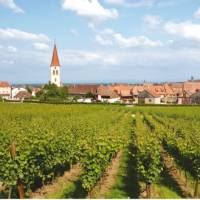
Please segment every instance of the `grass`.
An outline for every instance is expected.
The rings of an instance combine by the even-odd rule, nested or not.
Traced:
[[[186,197],[182,194],[182,192],[173,180],[167,173],[165,170],[162,173],[160,178],[157,183],[153,185],[154,190],[156,191],[156,195],[160,198],[177,199]]]
[[[159,197],[159,198],[168,199],[177,199],[182,198],[174,191],[170,189],[172,188],[166,187],[168,186],[158,184],[154,184],[153,186],[155,189]]]
[[[125,151],[121,160],[119,171],[117,176],[115,185],[113,187],[104,197],[112,199],[115,198],[121,199],[126,198],[139,198],[140,193],[140,189],[139,182],[137,178],[136,170],[134,165],[135,161],[133,157],[129,154],[128,150],[126,151]],[[167,171],[163,171],[160,178],[157,182],[157,183],[153,184],[153,188],[152,197],[155,198],[172,199],[176,199],[183,198],[184,197],[182,193],[175,183],[174,182],[166,172]]]
[[[45,198],[50,199],[64,199],[68,198],[77,199],[81,198],[83,199],[87,197],[87,193],[82,187],[80,180],[76,180],[78,181],[68,183],[67,185],[62,188],[59,192],[49,195],[45,196]]]
[[[139,196],[139,187],[137,179],[136,172],[134,168],[134,160],[128,150],[126,151],[124,151],[124,153],[120,162],[120,166],[114,187],[105,195],[107,199],[108,198],[116,198],[120,199],[125,198],[138,198]]]

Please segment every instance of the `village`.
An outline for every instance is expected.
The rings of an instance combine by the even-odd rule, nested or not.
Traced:
[[[184,82],[164,83],[147,83],[145,82],[141,84],[121,84],[117,83],[109,84],[68,84],[66,85],[61,83],[61,66],[59,60],[58,51],[56,45],[54,44],[53,54],[51,63],[50,68],[50,84],[56,85],[57,87],[66,86],[68,94],[68,102],[85,103],[116,103],[133,105],[140,104],[161,104],[165,105],[170,104],[177,104],[181,105],[192,104],[200,104],[200,80],[196,80],[192,79]],[[2,100],[9,101],[22,102],[27,99],[31,99],[37,96],[37,93],[41,91],[43,87],[42,85],[39,87],[35,87],[26,85],[22,86],[12,86],[9,82],[0,82],[0,96]]]
[[[69,98],[73,100],[74,98],[79,103],[94,103],[98,102],[107,103],[135,104],[196,104],[200,104],[200,81],[196,80],[176,83],[170,83],[158,84],[144,83],[139,85],[127,84],[94,85],[88,84],[80,84],[68,85],[68,90]],[[42,88],[30,87],[28,90],[26,86],[22,87],[18,87],[12,86],[7,82],[0,82],[0,96],[4,99],[8,101],[22,101],[31,97],[35,97],[37,93]]]

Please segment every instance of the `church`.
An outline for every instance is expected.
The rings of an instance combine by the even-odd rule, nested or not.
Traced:
[[[51,63],[50,68],[51,68],[50,71],[50,80],[51,84],[54,84],[58,86],[59,88],[61,85],[61,75],[60,66],[61,68],[59,60],[57,48],[55,43],[54,45],[53,54]]]

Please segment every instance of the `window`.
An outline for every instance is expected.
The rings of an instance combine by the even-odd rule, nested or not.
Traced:
[[[55,75],[55,70],[53,70],[53,75]]]
[[[58,70],[56,70],[56,75],[58,75]]]

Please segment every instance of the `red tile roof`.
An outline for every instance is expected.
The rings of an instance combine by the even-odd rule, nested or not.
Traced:
[[[188,93],[192,94],[195,93],[200,90],[200,81],[187,81],[189,82],[185,82],[184,85],[184,90]]]
[[[132,96],[132,94],[131,90],[121,90],[120,93],[121,96],[124,97],[128,97]]]
[[[21,99],[26,98],[30,98],[31,96],[31,94],[25,91],[22,91],[18,92],[15,96],[15,98]]]
[[[103,97],[108,97],[112,99],[113,98],[118,98],[119,96],[117,93],[116,89],[115,91],[114,88],[111,86],[99,86],[97,91],[98,95],[101,95]]]
[[[162,96],[153,90],[151,89],[145,89],[145,91],[147,91],[151,96],[157,98],[155,97],[159,97]]]
[[[172,89],[175,94],[178,95],[182,94],[183,90],[183,83],[170,83],[169,85]]]
[[[167,84],[144,84],[144,90],[148,91],[153,94],[155,95],[153,96],[166,96],[173,95],[171,96],[175,95],[175,94],[172,88]]]
[[[68,87],[68,90],[69,94],[76,95],[76,94],[79,95],[83,95],[89,93],[95,94],[97,93],[98,85],[82,85],[78,84],[76,85],[72,85]]]
[[[0,87],[11,87],[9,83],[7,82],[0,82]]]
[[[41,88],[31,88],[32,92],[38,93],[37,92],[41,91]]]
[[[110,86],[114,89],[112,90],[114,90],[119,94],[124,93],[126,91],[127,94],[127,91],[131,91],[132,86],[131,86],[127,84],[117,84],[115,85]]]
[[[136,96],[143,91],[144,91],[144,87],[141,85],[137,86],[135,86],[131,89],[133,90],[131,91],[134,96]]]
[[[58,55],[57,49],[56,45],[54,45],[53,56],[52,57],[52,61],[50,66],[52,67],[53,66],[60,66]]]

